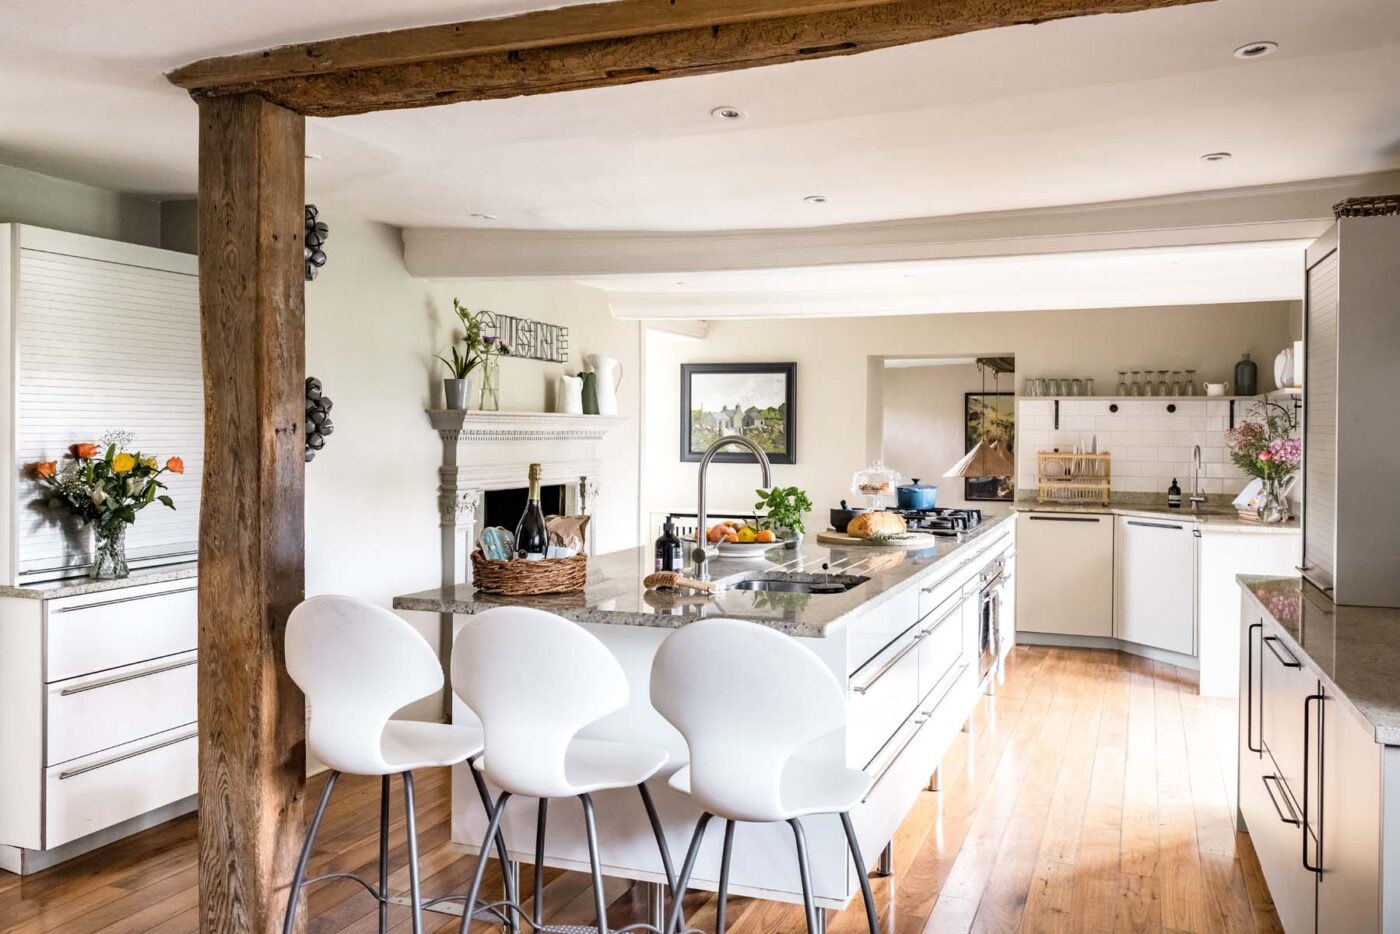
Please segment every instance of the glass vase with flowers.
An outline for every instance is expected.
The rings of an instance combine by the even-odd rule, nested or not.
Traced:
[[[156,501],[173,510],[174,500],[164,492],[166,485],[160,478],[166,474],[183,474],[185,465],[180,457],[169,457],[162,466],[154,455],[123,450],[130,437],[122,433],[105,446],[84,442],[72,445],[63,461],[46,461],[31,466],[30,473],[44,491],[48,506],[75,516],[94,530],[94,554],[89,576],[95,579],[121,579],[129,574],[125,553],[126,527],[135,523],[138,512]]]
[[[1301,465],[1302,443],[1297,437],[1298,421],[1293,409],[1274,402],[1263,402],[1258,418],[1243,421],[1225,434],[1233,463],[1247,474],[1262,480],[1262,490],[1257,502],[1256,511],[1260,521],[1266,524],[1276,524],[1286,521],[1290,516],[1287,494],[1292,484],[1292,478]]]

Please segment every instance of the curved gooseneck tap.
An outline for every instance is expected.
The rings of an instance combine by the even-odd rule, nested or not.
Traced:
[[[735,435],[721,438],[712,444],[703,455],[699,465],[696,547],[692,553],[694,564],[693,576],[703,581],[708,579],[706,543],[708,534],[706,497],[708,468],[716,453],[724,447],[735,445],[747,448],[756,457],[762,473],[762,484],[765,489],[772,487],[771,465],[764,451],[753,441],[743,436]]]

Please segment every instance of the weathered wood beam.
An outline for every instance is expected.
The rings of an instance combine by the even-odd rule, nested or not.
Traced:
[[[873,50],[987,29],[1096,14],[1132,12],[1210,0],[712,0],[618,0],[495,19],[380,33],[201,61],[175,70],[168,78],[198,98],[250,91],[304,115],[329,116],[555,92],[733,70]]]
[[[199,104],[199,269],[205,404],[205,453],[199,541],[199,720],[200,730],[199,911],[201,931],[270,934],[281,930],[281,916],[301,839],[305,775],[304,700],[285,669],[283,638],[287,614],[302,599],[304,586],[303,471],[304,372],[303,229],[304,118],[253,94],[204,99]]]

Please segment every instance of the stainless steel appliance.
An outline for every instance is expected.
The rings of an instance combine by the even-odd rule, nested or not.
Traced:
[[[987,563],[980,574],[981,586],[979,600],[979,658],[978,683],[983,682],[994,667],[1000,654],[1004,635],[1002,629],[1002,612],[1004,603],[1005,573],[1005,560],[1000,556]]]
[[[892,510],[905,519],[909,529],[950,537],[977,527],[981,523],[982,515],[981,510],[972,508],[932,508],[927,510],[898,509]]]

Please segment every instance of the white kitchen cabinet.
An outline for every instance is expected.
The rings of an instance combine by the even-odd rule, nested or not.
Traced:
[[[1378,829],[1383,827],[1381,747],[1339,700],[1324,690],[1325,702],[1312,704],[1312,750],[1321,757],[1311,761],[1309,820],[1320,827],[1321,846],[1312,856],[1324,871],[1318,875],[1317,892],[1318,932],[1357,932],[1381,930],[1381,841]],[[1324,726],[1317,730],[1319,715]],[[1321,794],[1317,794],[1320,776]]]
[[[1118,516],[1114,539],[1114,620],[1116,637],[1121,640],[1189,655],[1196,655],[1195,617],[1196,601],[1196,528],[1193,522]]]
[[[1111,637],[1113,633],[1114,528],[1112,515],[1096,514],[1023,512],[1017,517],[1016,631],[1081,636]]]

